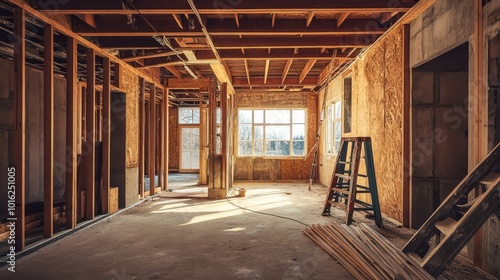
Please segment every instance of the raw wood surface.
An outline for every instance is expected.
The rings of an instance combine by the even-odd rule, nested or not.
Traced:
[[[316,224],[306,227],[304,233],[320,247],[334,258],[357,279],[434,279],[416,261],[398,249],[380,234],[366,224],[362,224],[355,226],[340,225],[336,223],[321,225]]]

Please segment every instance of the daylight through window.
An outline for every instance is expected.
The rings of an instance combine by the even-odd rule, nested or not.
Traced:
[[[305,156],[306,140],[306,111],[303,109],[292,110],[284,109],[240,109],[238,112],[238,156]]]

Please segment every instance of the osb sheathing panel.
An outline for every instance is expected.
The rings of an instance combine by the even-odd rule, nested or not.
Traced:
[[[126,167],[129,168],[138,166],[138,154],[139,140],[138,136],[139,132],[139,121],[138,123],[139,115],[138,98],[139,94],[138,81],[138,76],[131,72],[123,68],[121,72],[122,89],[125,90],[126,98]]]
[[[169,169],[179,169],[179,138],[178,115],[178,108],[172,107],[169,111],[169,154],[168,165]]]
[[[235,180],[279,180],[308,179],[311,167],[313,155],[311,155],[304,162],[304,158],[288,159],[259,158],[237,157],[235,163]],[[284,108],[288,109],[299,108],[307,108],[307,146],[306,155],[314,145],[317,126],[316,122],[317,116],[317,95],[314,93],[254,93],[250,94],[236,94],[235,105],[236,109],[233,118],[237,125],[237,110],[240,108]],[[234,139],[237,139],[237,129],[234,129]],[[237,155],[236,144],[234,154]]]
[[[397,220],[402,222],[402,165],[403,161],[402,154],[402,115],[403,109],[402,104],[403,96],[402,41],[402,28],[398,28],[373,47],[352,65],[352,132],[342,136],[371,136],[379,196],[382,212]],[[343,78],[339,77],[331,82],[327,100],[339,100],[339,93],[343,93]],[[323,156],[323,165],[320,170],[327,173],[320,176],[322,184],[328,185],[335,158]],[[326,130],[322,129],[322,135],[326,135]]]
[[[309,179],[310,175],[310,172],[314,155],[312,152],[304,162],[304,159],[288,160],[280,160],[281,174],[281,179],[285,180],[296,179]],[[316,118],[317,120],[317,95],[312,93],[307,95],[306,105],[307,111],[307,145],[306,156],[312,148],[315,142],[315,138],[317,127]]]
[[[317,111],[320,115],[322,110],[323,104],[323,96],[326,95],[326,107],[324,113],[324,120],[321,126],[321,130],[320,135],[321,139],[325,139],[327,132],[327,110],[328,106],[334,102],[342,100],[343,86],[343,78],[337,78],[328,85],[320,96],[317,105],[318,109]],[[319,158],[319,179],[323,184],[328,185],[330,184],[332,173],[335,163],[335,156],[326,154],[325,145],[325,140],[320,141]]]

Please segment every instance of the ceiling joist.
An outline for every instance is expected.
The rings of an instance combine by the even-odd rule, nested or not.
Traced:
[[[374,0],[370,1],[362,0],[338,1],[324,0],[308,1],[298,0],[276,1],[263,0],[243,1],[238,5],[234,5],[231,0],[218,0],[215,6],[212,1],[200,1],[197,4],[197,11],[201,14],[209,14],[232,15],[236,13],[243,14],[266,14],[277,13],[281,14],[294,13],[300,13],[311,10],[334,13],[359,12],[379,13],[384,12],[406,12],[414,5],[410,2],[399,1],[395,3],[399,5],[394,5],[392,0]],[[85,1],[65,1],[65,3],[58,3],[58,9],[45,9],[41,11],[47,14],[97,14],[101,15],[108,14],[123,15],[140,14],[134,8],[130,7],[124,9],[122,3],[118,1],[87,0]],[[142,0],[134,2],[134,6],[144,15],[157,14],[188,14],[193,12],[190,6],[186,1],[170,1]]]

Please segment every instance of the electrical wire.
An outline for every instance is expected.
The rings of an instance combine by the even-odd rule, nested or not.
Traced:
[[[283,219],[290,220],[296,222],[305,226],[309,226],[309,225],[299,220],[292,218],[284,216],[268,213],[250,209],[245,207],[240,206],[234,203],[229,199],[229,195],[227,195],[226,198],[227,202],[232,205],[243,210],[246,210],[255,213],[259,214],[264,215],[270,216]],[[231,188],[229,191],[229,193],[233,192],[235,188]]]
[[[164,45],[168,47],[171,51],[172,50],[182,63],[187,72],[193,77],[193,78],[198,79],[197,75],[191,70],[184,59],[180,56],[178,51],[176,51],[165,36],[160,34],[158,30],[151,24],[134,4],[129,0],[125,0],[128,4],[136,10],[136,11],[141,17],[151,28],[156,34],[157,32],[157,37],[161,38]],[[120,0],[124,6],[125,6],[124,0]]]

